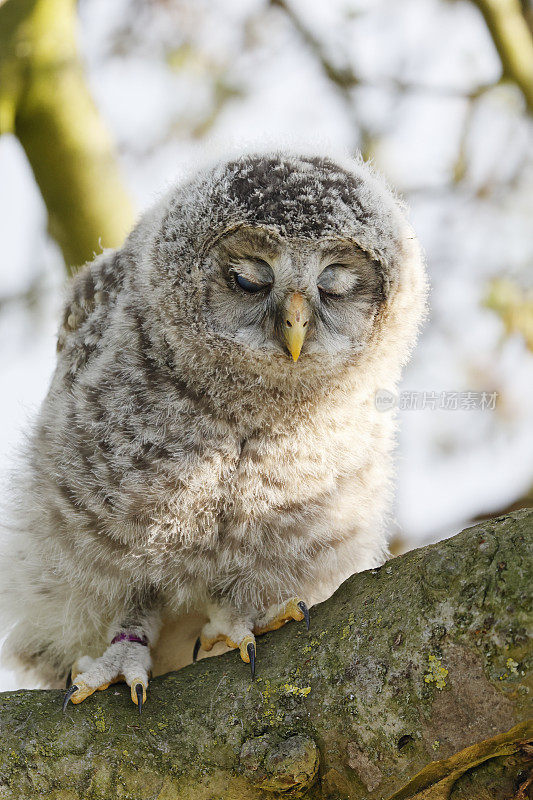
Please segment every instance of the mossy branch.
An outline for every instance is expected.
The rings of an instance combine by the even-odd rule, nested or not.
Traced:
[[[19,139],[27,155],[47,208],[50,233],[59,245],[69,268],[82,264],[102,248],[120,245],[133,221],[132,205],[119,173],[110,139],[87,87],[77,47],[77,23],[76,0],[6,0],[0,7],[0,133],[11,132]]]
[[[16,691],[0,695],[0,798],[161,800],[223,798],[227,800],[265,800],[276,795],[359,800],[468,800],[509,800],[526,786],[532,734],[530,693],[532,649],[526,630],[530,615],[533,510],[524,510],[480,524],[447,541],[414,551],[346,581],[331,599],[312,610],[312,630],[308,633],[294,622],[258,640],[258,678],[251,684],[248,670],[234,651],[152,680],[142,718],[138,717],[125,686],[116,686],[61,714],[62,691]]]

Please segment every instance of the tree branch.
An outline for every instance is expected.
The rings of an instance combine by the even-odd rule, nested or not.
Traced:
[[[501,60],[504,76],[515,83],[521,90],[525,98],[529,112],[533,113],[533,35],[523,14],[519,0],[472,0],[482,13]]]
[[[337,66],[328,55],[326,49],[319,40],[304,23],[287,0],[270,0],[270,5],[281,9],[285,14],[302,40],[318,61],[324,74],[341,93],[351,102],[351,90],[356,87],[375,88],[390,92],[422,94],[447,98],[475,99],[494,88],[493,83],[479,85],[468,91],[452,86],[412,81],[406,81],[395,77],[377,78],[368,79],[357,75],[350,65]]]
[[[16,691],[0,695],[0,798],[127,798],[161,800],[223,797],[227,800],[258,800],[282,791],[310,798],[461,800],[474,797],[508,800],[524,782],[531,750],[526,743],[532,737],[531,705],[526,684],[530,676],[532,649],[526,637],[533,509],[485,522],[447,541],[406,554],[380,568],[353,576],[325,603],[313,609],[310,634],[294,623],[259,639],[258,677],[251,684],[247,670],[234,651],[153,680],[141,719],[137,716],[125,686],[114,686],[61,714],[62,691]]]
[[[133,221],[132,206],[119,173],[110,139],[87,88],[77,49],[77,29],[76,0],[7,0],[0,7],[0,132],[12,132],[17,136],[25,150],[48,211],[50,233],[58,243],[69,267],[82,264],[102,248],[120,245]]]

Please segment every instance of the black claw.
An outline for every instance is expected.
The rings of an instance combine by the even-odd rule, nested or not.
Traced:
[[[135,687],[135,691],[137,696],[138,704],[137,702],[139,716],[142,712],[143,700],[143,688],[142,684],[138,683],[137,683]]]
[[[195,642],[193,650],[193,654],[192,659],[193,657],[193,662],[196,662],[198,654],[199,651],[201,646],[201,642],[200,637],[198,637]]]
[[[255,674],[255,646],[253,642],[250,642],[247,646],[247,651],[250,661],[251,673],[251,677],[253,681]]]
[[[310,617],[308,608],[306,604],[302,601],[298,602],[298,606],[304,615],[307,630],[309,631],[310,627]]]
[[[73,671],[69,670],[66,680],[66,687],[64,687],[68,689],[71,686],[72,682],[72,672]]]
[[[77,685],[73,684],[72,684],[67,691],[65,695],[63,701],[62,710],[64,713],[70,700],[73,695],[78,689]]]

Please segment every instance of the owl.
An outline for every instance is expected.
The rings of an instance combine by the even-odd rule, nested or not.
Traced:
[[[253,673],[258,654],[256,637],[291,620],[309,622],[309,608],[329,597],[350,574],[379,565],[387,555],[386,517],[390,502],[395,416],[376,407],[376,392],[394,390],[413,345],[425,307],[426,282],[420,248],[399,201],[364,161],[272,152],[224,160],[171,189],[138,222],[121,249],[105,251],[83,268],[70,283],[59,330],[57,366],[47,395],[31,429],[15,485],[15,499],[1,564],[3,662],[48,687],[68,686],[64,708],[119,680],[127,682],[140,714],[151,677],[223,648],[236,648]]]

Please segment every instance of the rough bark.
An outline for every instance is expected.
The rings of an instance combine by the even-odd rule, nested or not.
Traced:
[[[6,0],[0,7],[0,133],[11,132],[19,139],[27,155],[47,208],[50,233],[59,245],[69,267],[83,264],[102,248],[120,245],[134,220],[132,206],[118,170],[111,141],[87,87],[77,47],[77,0]]]
[[[310,633],[294,622],[258,640],[258,678],[250,683],[248,668],[234,651],[153,680],[141,719],[137,715],[126,686],[114,686],[61,714],[62,691],[18,691],[0,696],[0,798],[174,800],[218,798],[244,800],[283,796],[361,800],[445,800],[503,800],[527,798],[532,735],[530,690],[532,650],[526,631],[531,618],[531,584],[533,512],[530,508],[484,522],[448,540],[406,554],[377,569],[353,576],[325,603],[313,609]]]

